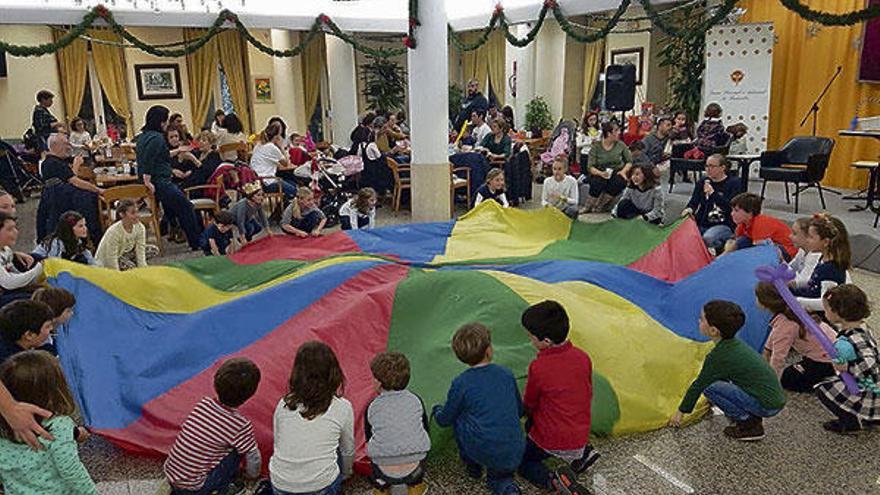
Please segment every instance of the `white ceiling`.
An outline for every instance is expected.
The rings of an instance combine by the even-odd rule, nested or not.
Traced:
[[[246,26],[256,28],[276,28],[301,30],[309,28],[319,13],[330,15],[342,30],[353,32],[405,32],[407,25],[407,0],[349,0],[345,1],[323,0],[245,0],[242,6],[242,0],[184,0],[182,8],[180,0],[114,0],[103,0],[121,24],[135,26],[155,25],[170,26],[206,26],[213,22],[221,8],[227,8],[237,13]],[[89,7],[100,2],[91,0],[0,0],[0,24],[69,24],[78,22]],[[486,25],[498,2],[504,6],[505,15],[510,22],[526,22],[536,19],[544,0],[445,0],[448,22],[457,30],[475,29]],[[557,0],[567,16],[612,10],[620,4],[620,0]],[[675,0],[652,0],[652,3],[667,3]]]

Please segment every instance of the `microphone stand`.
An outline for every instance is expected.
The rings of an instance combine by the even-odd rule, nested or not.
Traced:
[[[833,83],[840,74],[842,70],[842,66],[838,66],[835,73],[828,82],[821,93],[813,103],[810,109],[800,123],[800,127],[803,127],[812,114],[812,135],[816,137],[817,129],[817,121],[818,113],[820,109],[819,104],[827,93]]]
[[[803,127],[808,119],[812,116],[812,136],[816,137],[817,131],[817,122],[818,114],[820,109],[819,104],[823,99],[830,88],[842,71],[842,66],[839,65],[833,75],[828,82],[823,90],[816,99],[809,110],[800,123],[800,127]],[[828,188],[823,188],[821,184],[817,184],[820,194],[823,189],[828,192],[838,195],[843,194],[839,191]],[[798,194],[811,186],[808,185],[802,186],[795,193]]]

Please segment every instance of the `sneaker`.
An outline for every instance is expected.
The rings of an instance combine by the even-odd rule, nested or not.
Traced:
[[[553,472],[551,480],[551,485],[558,493],[566,495],[591,495],[588,489],[582,485],[577,481],[575,473],[567,466],[562,466]]]
[[[522,493],[520,487],[514,482],[512,482],[504,488],[500,493],[503,495],[521,495]]]
[[[597,461],[600,455],[591,445],[587,445],[584,450],[584,455],[579,459],[575,460],[570,463],[571,469],[578,475],[584,472]]]
[[[428,486],[424,481],[416,485],[409,486],[407,491],[407,495],[425,495],[428,490]]]
[[[763,439],[765,435],[761,417],[753,417],[745,421],[738,421],[734,424],[724,428],[723,433],[729,437],[741,441],[757,441]]]
[[[828,431],[840,434],[853,434],[861,430],[861,425],[859,424],[854,425],[850,424],[846,424],[838,420],[834,420],[823,423],[823,428]]]

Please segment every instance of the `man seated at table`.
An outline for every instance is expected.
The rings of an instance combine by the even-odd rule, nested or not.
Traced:
[[[54,231],[60,215],[66,211],[73,210],[78,212],[85,218],[93,243],[97,245],[102,235],[98,214],[98,196],[103,194],[104,190],[78,177],[76,173],[83,162],[83,156],[73,157],[72,166],[69,162],[73,148],[65,134],[56,133],[49,136],[48,141],[49,151],[40,167],[40,173],[44,182],[44,186],[37,212],[37,241],[41,240]]]

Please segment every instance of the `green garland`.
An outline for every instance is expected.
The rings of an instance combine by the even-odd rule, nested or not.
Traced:
[[[560,8],[557,7],[553,9],[554,16],[561,28],[568,36],[581,43],[593,43],[605,38],[610,32],[617,25],[624,14],[630,6],[631,0],[622,0],[620,5],[612,17],[606,22],[605,26],[593,33],[582,35],[577,32],[574,26],[563,15]]]
[[[808,6],[803,4],[798,0],[781,0],[781,3],[788,9],[793,11],[806,20],[829,26],[851,26],[861,22],[880,17],[880,5],[869,6],[861,10],[851,12],[844,14],[833,14],[822,11],[813,10]]]
[[[650,0],[639,0],[648,16],[656,26],[670,36],[682,38],[691,38],[697,36],[702,36],[710,29],[721,22],[732,12],[739,0],[724,0],[724,2],[716,11],[713,15],[708,17],[701,22],[685,29],[678,28],[667,23],[656,9],[651,4]]]

